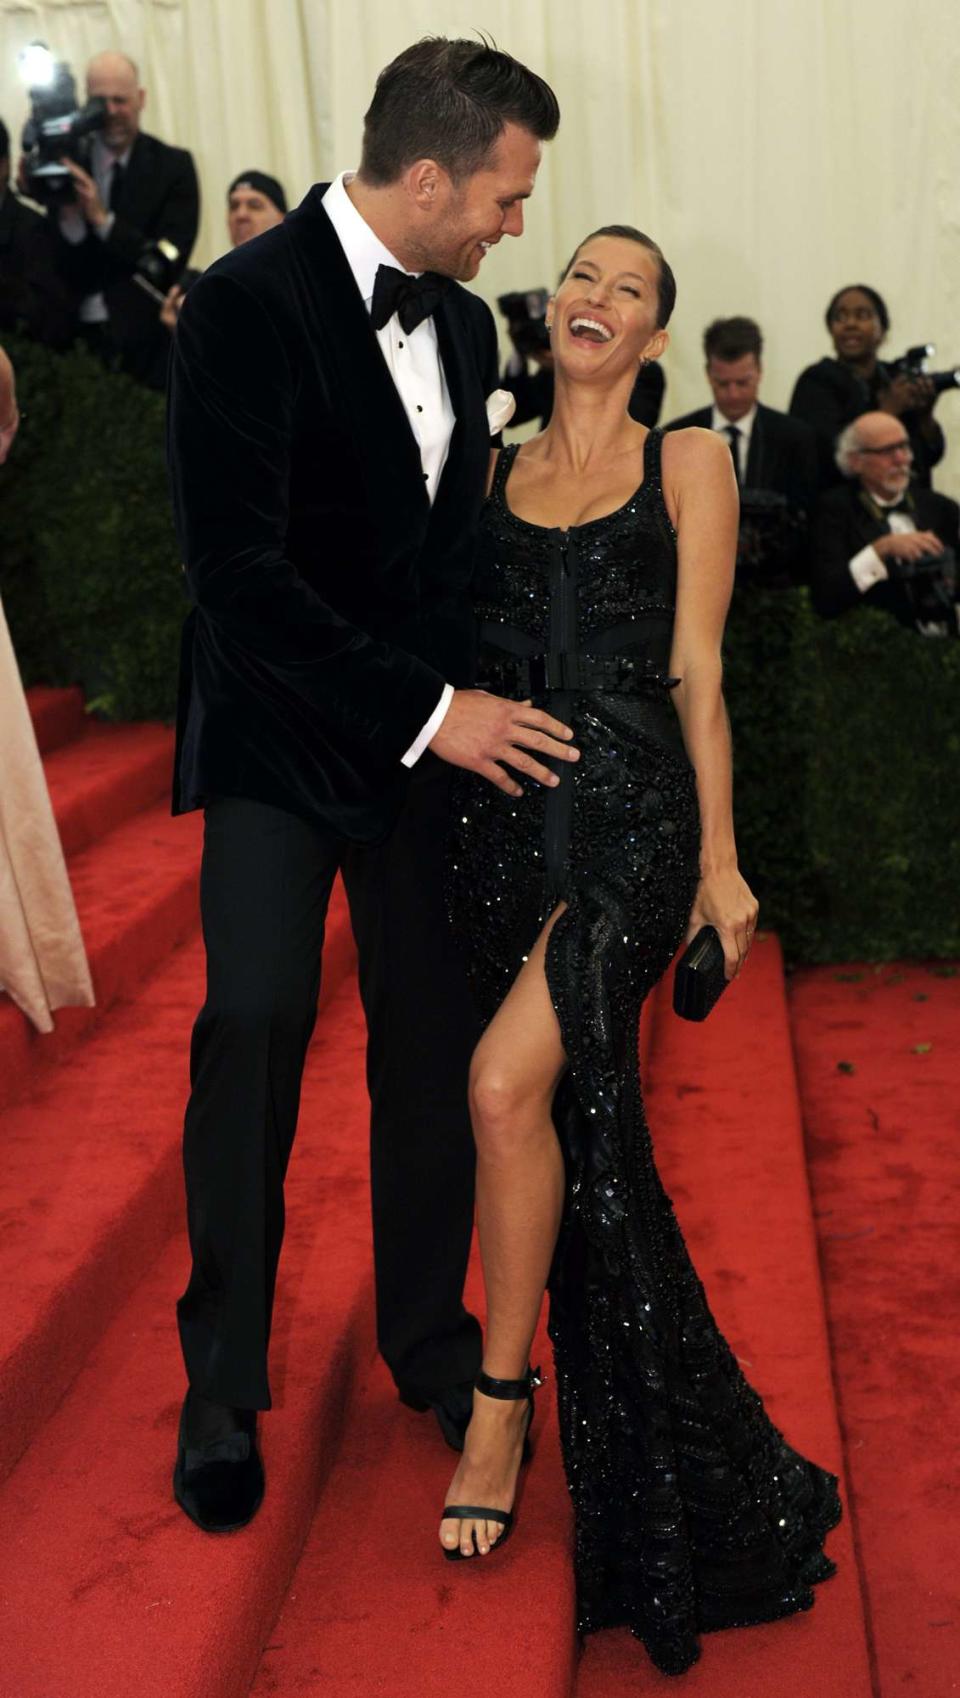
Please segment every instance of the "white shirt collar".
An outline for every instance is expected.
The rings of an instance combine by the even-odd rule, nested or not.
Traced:
[[[119,154],[108,148],[99,133],[94,133],[93,146],[99,157],[99,162],[103,170],[110,169],[116,162],[125,168],[129,163],[133,148],[133,143],[129,144],[125,150]]]
[[[757,404],[755,403],[748,413],[742,418],[736,421],[729,420],[714,403],[712,410],[712,429],[716,431],[724,430],[731,424],[735,424],[744,439],[749,442],[757,412]]]
[[[367,223],[354,205],[346,191],[346,185],[355,175],[353,171],[341,172],[330,185],[322,199],[322,205],[333,226],[368,310],[372,301],[377,270],[380,265],[389,265],[401,271],[405,269]]]

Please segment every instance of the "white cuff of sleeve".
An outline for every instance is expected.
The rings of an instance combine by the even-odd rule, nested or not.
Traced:
[[[414,766],[439,729],[445,718],[454,694],[453,685],[446,684],[437,706],[415,740],[402,757],[402,764],[409,768]]]
[[[109,211],[103,223],[96,227],[96,233],[100,239],[105,241],[109,236],[112,231],[115,221],[115,214]]]
[[[59,222],[61,234],[66,241],[72,245],[77,245],[85,240],[88,227],[85,220],[76,205],[69,205],[59,211]]]
[[[864,594],[877,583],[887,580],[889,576],[888,571],[873,545],[867,545],[848,561],[850,573],[859,592]]]

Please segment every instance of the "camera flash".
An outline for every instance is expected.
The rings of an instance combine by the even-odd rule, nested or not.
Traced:
[[[48,47],[40,42],[33,42],[21,51],[18,57],[20,75],[25,85],[31,89],[43,89],[51,87],[55,79],[56,63],[54,56]]]

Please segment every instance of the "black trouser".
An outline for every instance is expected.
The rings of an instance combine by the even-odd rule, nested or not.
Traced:
[[[270,1408],[267,1346],[284,1219],[283,1182],[295,1133],[304,1060],[315,1021],[324,925],[333,878],[342,866],[360,958],[360,982],[368,1028],[373,1218],[379,1348],[403,1390],[429,1394],[473,1377],[480,1364],[480,1328],[461,1303],[472,1226],[474,1155],[467,1108],[467,1070],[480,1027],[443,913],[442,880],[451,771],[428,753],[418,762],[399,822],[385,846],[362,849],[276,808],[243,799],[219,799],[207,805],[200,904],[207,955],[207,997],[194,1028],[184,1146],[192,1272],[177,1312],[190,1385],[214,1401],[240,1407]]]

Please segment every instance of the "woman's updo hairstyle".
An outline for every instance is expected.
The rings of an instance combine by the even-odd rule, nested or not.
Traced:
[[[666,328],[675,306],[677,289],[674,274],[659,245],[650,237],[635,227],[623,224],[617,224],[599,228],[582,240],[561,274],[561,283],[565,280],[585,246],[595,238],[608,237],[636,242],[654,254],[659,262],[657,328],[662,329]]]

